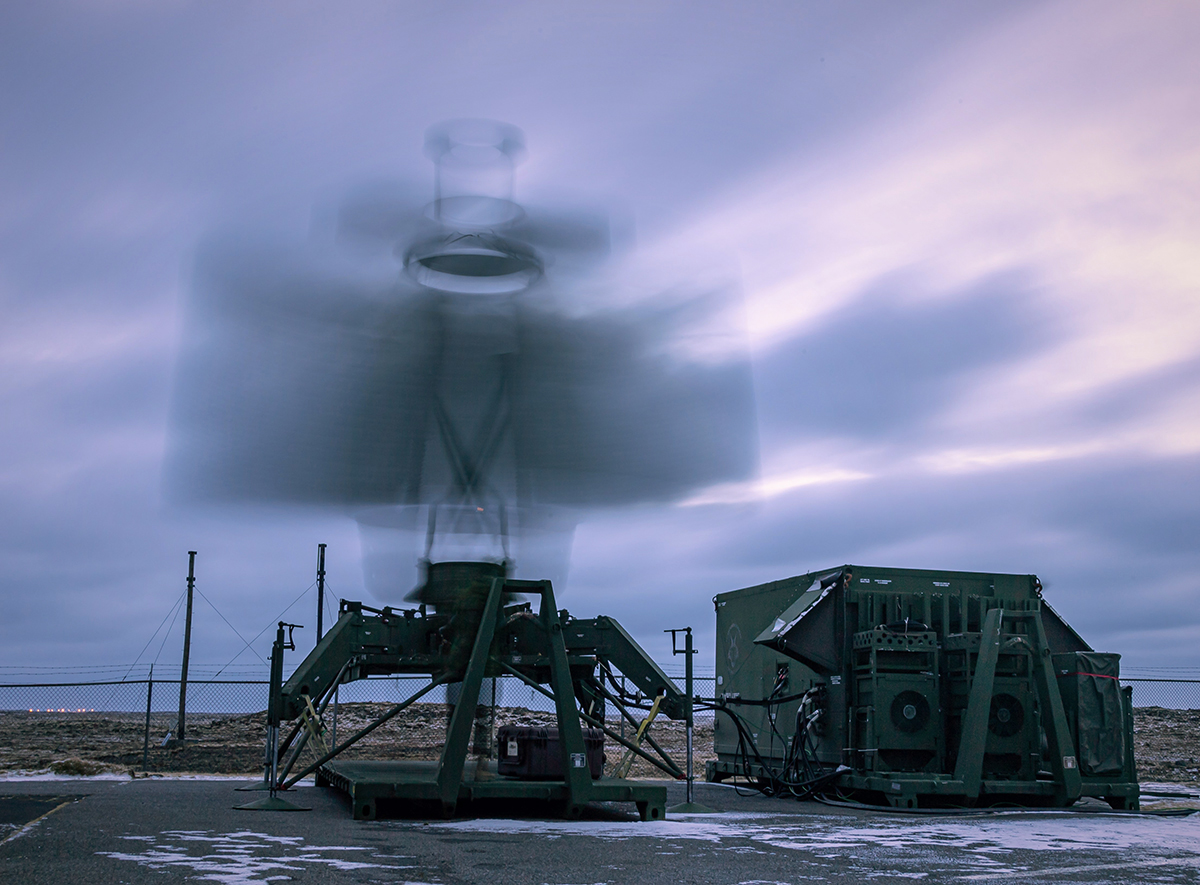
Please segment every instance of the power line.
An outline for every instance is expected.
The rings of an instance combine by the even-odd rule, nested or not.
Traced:
[[[170,625],[164,633],[162,642],[153,663],[157,663],[158,659],[161,655],[167,639],[181,609],[185,594],[184,593],[176,604],[174,613]]]
[[[247,645],[253,651],[250,645],[259,638],[277,622],[309,592],[316,584],[315,580],[303,591],[281,612],[260,631]],[[246,648],[243,648],[225,665],[218,671],[217,675],[219,675],[245,652]]]
[[[183,599],[183,592],[179,597],[160,623],[143,648],[130,666],[128,670],[122,678],[122,682],[126,678],[132,670],[138,663],[142,655],[150,645],[155,637],[166,622],[167,618],[171,616],[172,612],[177,612],[177,609]],[[172,619],[172,627],[174,622]],[[164,642],[165,644],[165,635]],[[161,646],[160,651],[161,654]]]
[[[142,651],[139,651],[137,656],[130,665],[130,669],[128,669],[124,676],[121,676],[121,681],[125,681],[128,675],[133,672],[133,668],[138,666],[138,661],[142,660],[142,657],[150,647],[150,643],[154,642],[154,638],[158,635],[158,631],[162,630],[162,625],[166,623],[171,614],[183,599],[184,595],[180,594],[178,600],[175,600],[175,604],[169,609],[167,613],[162,616],[162,620],[155,629],[154,633],[150,633],[150,638],[146,640],[146,644],[142,646]]]
[[[252,652],[254,651],[252,647],[229,621],[203,593],[196,587],[196,592],[205,600],[238,637]],[[264,663],[266,662],[264,658]]]
[[[327,611],[330,616],[330,625],[336,623],[340,608],[340,604],[341,598],[334,593],[327,578],[325,585],[327,593],[325,601]],[[337,599],[337,606],[334,605],[334,599]]]

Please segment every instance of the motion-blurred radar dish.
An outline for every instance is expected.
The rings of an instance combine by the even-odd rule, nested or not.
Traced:
[[[174,404],[168,485],[175,500],[194,502],[270,502],[340,508],[363,525],[369,585],[375,593],[395,594],[399,538],[424,562],[483,561],[514,564],[536,577],[561,577],[576,520],[594,508],[679,500],[710,484],[746,480],[757,466],[751,379],[740,330],[728,328],[725,290],[649,293],[646,280],[600,272],[608,253],[607,224],[593,213],[544,210],[517,202],[513,174],[525,147],[520,131],[504,124],[460,119],[430,129],[425,152],[434,162],[434,200],[420,200],[402,187],[362,187],[343,200],[335,239],[298,242],[241,229],[212,234],[199,251]]]

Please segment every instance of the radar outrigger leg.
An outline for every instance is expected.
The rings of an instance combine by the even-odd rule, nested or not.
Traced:
[[[307,811],[311,809],[298,806],[276,796],[279,789],[278,778],[279,732],[282,716],[283,653],[285,649],[295,650],[292,632],[298,626],[280,621],[277,628],[277,635],[272,648],[268,706],[267,711],[267,742],[266,755],[268,768],[267,777],[269,797],[233,807],[237,810],[274,811],[288,812]],[[285,626],[288,630],[287,642],[284,637]]]
[[[692,627],[667,630],[672,636],[672,655],[685,654],[685,691],[684,712],[686,731],[686,802],[669,807],[668,812],[673,813],[709,814],[717,812],[714,808],[694,802],[693,790],[694,786],[693,755],[694,709],[693,656],[698,652],[693,646]],[[681,631],[685,634],[684,649],[678,649],[675,638]]]

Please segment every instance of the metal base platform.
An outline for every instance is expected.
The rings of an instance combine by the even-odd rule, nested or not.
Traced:
[[[869,794],[893,807],[908,808],[1005,805],[1031,807],[1069,807],[1076,799],[1063,800],[1054,781],[981,780],[977,796],[967,796],[962,782],[946,774],[900,772],[878,773],[847,771],[829,786],[847,794]],[[1139,810],[1139,786],[1137,782],[1083,777],[1080,796],[1104,800],[1115,810]],[[772,773],[758,763],[748,763],[721,757],[706,764],[706,781],[718,784],[728,779],[747,776],[769,780]],[[784,761],[778,758],[778,767],[782,768]]]
[[[459,807],[474,801],[507,800],[530,803],[544,803],[555,810],[569,808],[567,784],[561,780],[519,780],[498,775],[492,762],[481,767],[474,761],[466,761],[458,794],[458,804],[448,808],[443,804],[437,781],[438,762],[343,760],[337,759],[318,769],[317,786],[333,786],[348,795],[355,820],[371,820],[379,816],[381,806],[392,805],[409,813],[427,808],[451,817]],[[642,821],[663,820],[666,815],[666,786],[621,779],[602,778],[592,782],[588,798],[592,802],[634,802]]]

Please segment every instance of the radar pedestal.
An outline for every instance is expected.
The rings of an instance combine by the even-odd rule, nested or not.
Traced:
[[[621,695],[608,688],[615,667],[644,696],[662,697],[661,709],[670,719],[685,719],[686,701],[678,688],[615,621],[604,617],[581,620],[557,609],[551,581],[512,580],[497,563],[453,563],[432,564],[417,597],[437,598],[437,611],[372,609],[358,602],[343,601],[339,620],[281,686],[281,666],[273,679],[268,735],[272,796],[247,808],[277,808],[276,795],[315,771],[318,785],[334,786],[348,796],[355,819],[374,819],[390,809],[450,817],[475,802],[541,802],[568,818],[580,817],[589,802],[633,802],[644,821],[665,817],[666,786],[603,776],[589,766],[584,723],[676,778],[684,778],[682,768],[652,743],[656,756],[619,735],[605,720],[606,703],[628,720],[632,718]],[[516,678],[553,701],[557,728],[558,765],[532,776],[500,774],[494,761],[469,757],[483,680],[503,676]],[[437,761],[343,760],[343,752],[436,688],[462,684]],[[334,747],[324,749],[320,710],[339,684],[368,677],[403,673],[430,675],[428,684]],[[303,768],[297,762],[306,745],[317,749],[315,761]],[[279,725],[298,719],[287,738],[280,740]],[[519,596],[538,596],[537,612],[529,602],[509,602]]]

